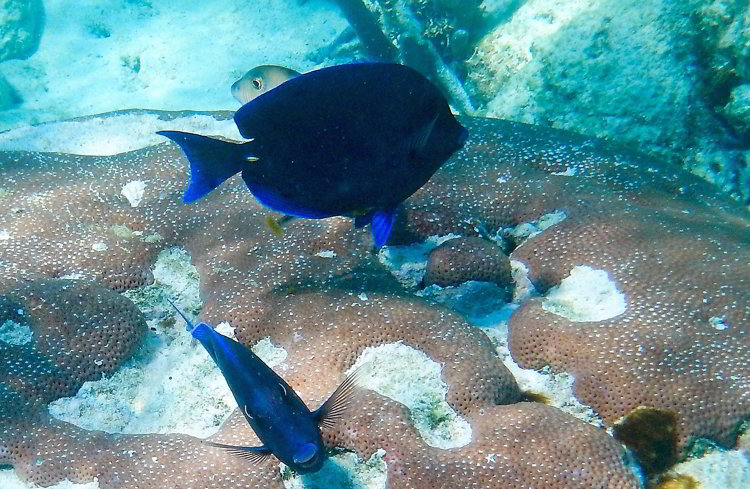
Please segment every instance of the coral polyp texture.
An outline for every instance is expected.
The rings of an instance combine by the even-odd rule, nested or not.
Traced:
[[[93,380],[116,370],[124,360],[129,358],[145,337],[146,322],[139,310],[127,299],[99,285],[59,279],[35,280],[0,293],[0,394],[0,418],[29,412],[40,405],[60,397],[74,395],[85,380]]]
[[[430,252],[424,279],[424,285],[455,286],[470,280],[483,281],[493,283],[501,287],[507,287],[512,284],[511,269],[510,261],[499,246],[479,237],[471,236],[449,240]]]
[[[188,164],[176,146],[166,144],[112,156],[88,157],[46,153],[0,152],[5,182],[0,198],[0,292],[8,294],[30,280],[77,277],[79,282],[63,281],[85,301],[97,296],[84,285],[91,279],[119,291],[151,282],[151,267],[162,249],[177,246],[189,252],[200,276],[201,319],[213,323],[229,321],[239,341],[249,346],[265,338],[288,351],[285,361],[276,368],[312,409],[330,394],[367,347],[399,342],[423,352],[441,365],[447,403],[472,426],[470,443],[447,451],[424,443],[404,406],[367,390],[337,428],[323,432],[328,445],[353,450],[364,460],[384,448],[390,487],[419,489],[464,487],[637,488],[640,482],[627,466],[621,445],[603,431],[547,405],[521,402],[519,388],[486,336],[455,313],[413,295],[374,256],[369,230],[354,230],[350,219],[296,220],[287,224],[283,237],[275,237],[264,225],[268,212],[255,202],[240,181],[227,182],[195,206],[182,204],[181,195],[188,176]],[[562,281],[578,265],[604,270],[627,297],[626,312],[605,321],[575,323],[545,310],[541,298],[526,302],[512,320],[511,351],[522,365],[568,370],[577,377],[577,393],[611,424],[641,404],[676,411],[682,448],[700,435],[730,445],[732,432],[750,415],[747,355],[748,253],[740,244],[750,242],[750,219],[745,210],[716,196],[709,185],[684,172],[594,140],[566,133],[495,120],[463,118],[471,136],[465,147],[406,203],[395,230],[401,241],[420,240],[436,233],[472,236],[480,226],[489,234],[557,212],[566,218],[516,247],[510,257],[525,263],[540,293]],[[183,434],[120,435],[86,430],[48,417],[42,409],[0,419],[0,464],[11,464],[23,478],[47,485],[67,478],[79,482],[98,480],[100,487],[151,487],[164,479],[181,488],[226,487],[283,487],[276,463],[252,467]],[[259,443],[236,411],[211,439],[218,442],[248,445]],[[0,400],[3,404],[11,386],[1,377]],[[113,345],[100,347],[101,354],[120,351]],[[42,406],[52,396],[39,394],[35,404]],[[95,366],[102,357],[88,356]]]

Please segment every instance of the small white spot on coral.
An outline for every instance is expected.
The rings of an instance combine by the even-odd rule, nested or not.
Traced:
[[[141,202],[143,198],[146,186],[145,182],[138,180],[134,180],[129,182],[122,188],[121,193],[129,202],[132,207],[137,207]]]
[[[9,240],[10,238],[10,233],[6,230],[0,230],[0,240]]]
[[[20,324],[10,320],[7,320],[0,325],[0,342],[13,345],[22,345],[31,342],[33,334],[33,331],[28,326]]]
[[[575,168],[567,168],[565,171],[561,172],[552,172],[553,175],[562,176],[574,176],[578,173],[577,172]]]
[[[322,257],[325,258],[333,258],[337,255],[336,254],[333,250],[324,250],[317,253],[316,252],[316,256]]]
[[[101,242],[97,242],[92,245],[92,249],[95,251],[105,251],[108,249],[108,245],[105,243]]]
[[[223,335],[236,340],[235,332],[235,328],[231,326],[227,321],[220,323],[215,327],[215,330]]]
[[[272,343],[269,336],[253,345],[252,350],[260,359],[270,367],[274,367],[282,363],[287,358],[288,354],[285,349]]]
[[[729,328],[729,323],[728,325],[726,316],[714,316],[709,319],[709,322],[712,328],[719,330],[725,330]]]

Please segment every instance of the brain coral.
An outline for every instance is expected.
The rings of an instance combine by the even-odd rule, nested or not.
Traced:
[[[750,216],[745,208],[721,198],[710,185],[674,167],[582,137],[532,127],[477,119],[469,127],[475,136],[466,150],[473,160],[459,160],[444,168],[410,202],[403,220],[413,230],[430,228],[423,220],[441,221],[441,232],[459,232],[465,222],[478,221],[491,231],[533,220],[553,211],[563,211],[567,219],[521,244],[510,256],[528,266],[532,282],[542,292],[561,282],[575,266],[586,265],[605,271],[627,297],[626,312],[606,321],[574,323],[543,308],[543,298],[527,301],[511,319],[510,350],[521,366],[537,368],[547,365],[576,375],[576,395],[612,423],[642,404],[677,412],[679,447],[682,453],[700,436],[733,446],[740,423],[750,415],[750,332]]]
[[[28,332],[13,341],[3,341],[0,336],[0,373],[2,396],[0,416],[23,413],[42,403],[74,394],[84,381],[96,379],[103,374],[111,373],[125,360],[129,358],[145,337],[146,323],[140,312],[129,300],[99,285],[59,279],[48,279],[29,282],[0,294],[0,322],[6,327]]]
[[[367,393],[340,427],[324,434],[330,444],[354,450],[363,458],[384,447],[390,487],[436,488],[469,487],[638,488],[638,479],[626,468],[621,446],[602,431],[546,405],[518,402],[520,394],[513,377],[497,358],[489,339],[454,313],[408,294],[371,253],[371,239],[367,230],[353,230],[350,220],[296,221],[286,229],[284,238],[274,238],[264,227],[265,212],[236,180],[220,188],[197,206],[185,206],[179,201],[188,166],[178,149],[167,144],[109,157],[88,157],[54,154],[14,152],[0,153],[3,168],[13,184],[0,196],[0,276],[3,289],[42,276],[91,278],[118,290],[150,282],[150,268],[158,251],[174,245],[188,249],[199,272],[204,321],[231,321],[239,340],[249,344],[266,337],[288,350],[284,376],[311,407],[327,397],[366,346],[400,341],[424,351],[443,366],[442,376],[448,385],[447,402],[472,425],[472,442],[461,448],[443,450],[427,446],[417,434],[402,406],[373,393]],[[0,464],[11,464],[26,478],[46,485],[66,478],[81,482],[97,478],[101,487],[148,487],[168,479],[174,487],[282,487],[275,464],[252,468],[185,435],[111,435],[77,428],[39,414],[0,419]],[[503,220],[534,215],[537,210],[521,197],[501,210],[495,200],[479,200],[480,194],[497,186],[499,174],[512,171],[527,140],[514,142],[512,133],[547,141],[522,126],[468,119],[475,138],[436,181],[416,197],[402,221],[419,223],[430,198],[445,198],[446,217],[441,225],[456,231],[481,218],[490,228]],[[213,438],[218,441],[254,444],[254,436],[239,415],[233,415]],[[126,186],[144,191],[136,206],[121,191]],[[457,183],[471,205],[459,205]],[[497,148],[507,148],[505,158],[498,159]],[[428,227],[417,225],[410,231],[415,235]]]
[[[506,287],[512,284],[510,261],[500,247],[488,241],[478,237],[470,236],[447,241],[430,252],[424,279],[424,285],[455,286],[470,280],[484,281],[494,283],[501,287]]]

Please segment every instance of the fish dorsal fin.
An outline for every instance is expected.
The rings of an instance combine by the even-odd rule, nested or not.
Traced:
[[[256,447],[250,447],[229,445],[206,441],[203,441],[204,444],[225,450],[235,456],[243,459],[255,465],[263,463],[271,457],[272,451],[268,448],[264,446]]]
[[[345,414],[351,405],[356,396],[361,389],[360,380],[362,369],[363,368],[359,367],[341,383],[335,391],[331,395],[313,414],[321,427],[329,429],[333,428],[336,424]]]
[[[379,248],[385,245],[391,233],[395,214],[395,209],[391,209],[384,211],[377,211],[372,216],[372,231],[375,241],[375,247]]]
[[[438,118],[438,113],[433,118],[417,130],[416,132],[409,141],[409,155],[420,155],[426,146]]]

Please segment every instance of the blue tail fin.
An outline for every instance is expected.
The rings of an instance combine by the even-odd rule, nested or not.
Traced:
[[[157,134],[167,137],[179,145],[189,160],[191,168],[191,180],[183,198],[184,203],[193,202],[203,197],[226,180],[243,169],[248,162],[246,152],[245,144],[232,143],[195,134],[176,131],[158,131]]]

